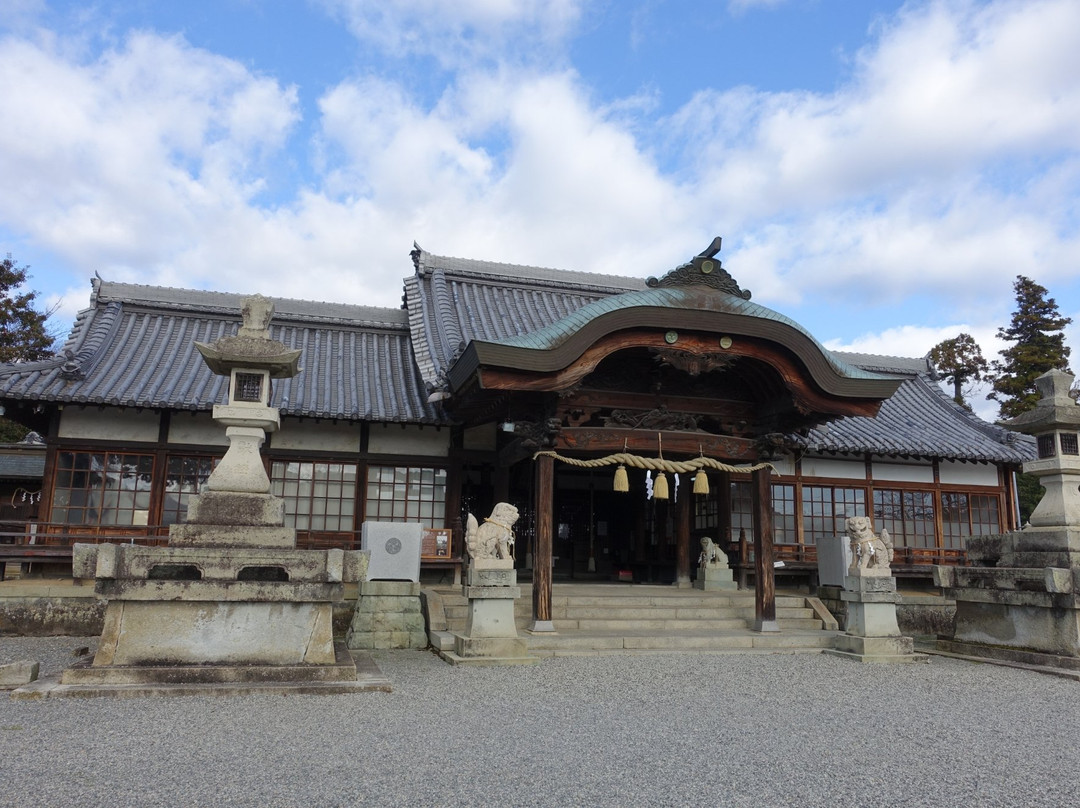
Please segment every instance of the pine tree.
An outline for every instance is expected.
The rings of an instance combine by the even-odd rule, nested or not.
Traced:
[[[1037,377],[1052,369],[1068,370],[1069,349],[1064,343],[1063,329],[1072,322],[1071,318],[1061,317],[1054,298],[1047,298],[1047,289],[1024,276],[1018,276],[1014,286],[1017,307],[1012,316],[1009,327],[999,329],[997,337],[1013,344],[999,352],[1004,360],[993,362],[993,392],[987,397],[998,402],[1001,418],[1013,418],[1033,408],[1039,399],[1034,383]]]
[[[953,385],[955,402],[967,409],[971,409],[964,397],[963,390],[965,384],[972,381],[981,381],[988,374],[989,366],[982,354],[981,349],[972,336],[966,333],[960,333],[957,337],[942,341],[932,348],[928,356],[932,364],[945,380]]]
[[[39,312],[34,306],[37,293],[22,288],[29,278],[29,267],[16,265],[9,253],[0,263],[0,362],[29,361],[46,358],[51,355],[54,338],[47,330],[46,323],[51,311]]]

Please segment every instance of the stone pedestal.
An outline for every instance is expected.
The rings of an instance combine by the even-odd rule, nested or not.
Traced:
[[[18,688],[37,680],[39,671],[39,663],[31,660],[21,660],[14,662],[0,665],[0,690],[6,690]]]
[[[737,590],[738,586],[733,577],[733,571],[727,566],[710,566],[699,567],[697,578],[694,582],[694,587],[703,591],[726,590]]]
[[[844,591],[840,594],[847,607],[846,633],[837,637],[833,649],[828,649],[826,653],[865,663],[907,663],[927,660],[927,656],[913,652],[913,638],[901,636],[896,617],[897,592],[895,580],[887,567],[850,570],[844,581]]]
[[[130,545],[74,545],[73,573],[76,578],[95,578],[95,592],[108,600],[100,646],[94,657],[67,669],[49,695],[174,695],[251,692],[339,693],[390,688],[373,663],[362,665],[362,676],[344,646],[333,642],[332,605],[343,600],[344,584],[365,580],[368,556],[358,551],[297,549],[295,531],[285,526],[284,501],[272,495],[259,449],[267,434],[280,428],[279,410],[270,406],[271,379],[296,376],[300,353],[268,337],[273,307],[269,300],[257,296],[244,300],[244,322],[236,336],[224,337],[210,345],[195,344],[214,373],[230,377],[228,404],[214,406],[214,419],[225,428],[230,448],[189,506],[186,523],[171,526],[168,548]]]
[[[534,664],[540,660],[529,656],[526,642],[518,637],[514,614],[514,603],[522,591],[517,583],[515,570],[497,560],[489,560],[497,563],[478,567],[474,564],[468,571],[463,591],[469,602],[464,633],[454,635],[454,651],[440,651],[440,656],[452,664],[497,665]]]
[[[428,643],[420,601],[420,583],[393,581],[368,581],[360,584],[359,595],[351,623],[346,636],[346,644],[349,649],[425,649]]]

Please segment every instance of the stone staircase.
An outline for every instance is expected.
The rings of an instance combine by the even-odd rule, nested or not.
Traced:
[[[777,595],[778,634],[753,632],[755,594],[751,591],[709,592],[665,586],[602,584],[555,584],[552,601],[554,634],[531,634],[526,630],[531,621],[531,591],[529,585],[522,585],[522,597],[515,603],[515,617],[520,636],[527,642],[531,656],[638,654],[673,652],[724,653],[783,652],[818,652],[831,646],[837,625],[822,605],[802,595]],[[468,603],[459,589],[427,590],[429,634],[437,648],[452,644],[451,634],[464,631]]]

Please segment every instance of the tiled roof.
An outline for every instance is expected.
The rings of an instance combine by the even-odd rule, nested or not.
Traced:
[[[416,273],[405,280],[405,298],[412,330],[415,357],[424,381],[437,387],[452,361],[471,340],[500,340],[530,333],[560,320],[589,303],[615,294],[646,288],[642,279],[434,256],[417,248],[413,254]]]
[[[926,373],[907,377],[894,395],[884,401],[876,418],[854,417],[843,418],[811,430],[804,443],[812,451],[869,452],[885,455],[947,458],[976,461],[1022,463],[1035,457],[1033,439],[986,422],[959,406]]]
[[[418,249],[413,252],[416,273],[404,282],[417,362],[426,383],[438,387],[449,367],[470,340],[541,349],[549,348],[590,318],[618,306],[657,305],[656,297],[680,293],[675,289],[648,289],[643,280],[435,256]],[[905,379],[896,393],[884,402],[877,418],[842,418],[809,433],[808,447],[820,451],[873,452],[888,455],[942,457],[966,460],[1019,463],[1034,456],[1029,439],[983,421],[955,404],[929,376],[931,369],[926,359],[822,351],[838,372],[856,378],[882,374]],[[805,333],[803,328],[779,313],[733,296],[709,296],[741,314],[784,322]]]
[[[194,341],[211,342],[237,331],[242,295],[93,281],[92,307],[80,313],[59,357],[49,360],[0,366],[0,395],[5,398],[125,406],[203,410],[226,400],[227,380],[211,373],[194,347]],[[274,298],[276,309],[270,336],[302,352],[300,362],[303,372],[296,378],[274,382],[272,404],[288,415],[396,422],[439,423],[445,420],[430,404],[412,360],[407,317],[405,311]]]

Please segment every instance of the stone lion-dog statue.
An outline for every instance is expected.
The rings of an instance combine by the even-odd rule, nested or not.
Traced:
[[[699,557],[699,567],[705,567],[709,566],[716,567],[728,567],[728,558],[725,552],[709,537],[703,537],[701,540],[702,551]]]
[[[846,531],[850,544],[852,555],[852,560],[849,572],[868,569],[889,569],[894,556],[893,544],[887,530],[882,528],[880,536],[874,534],[870,518],[865,516],[854,516],[846,519]]]
[[[479,524],[473,514],[468,514],[465,541],[471,559],[475,561],[490,559],[513,559],[512,552],[515,538],[513,527],[519,517],[518,509],[509,503],[501,502],[496,504],[490,516],[484,519],[483,524]]]

